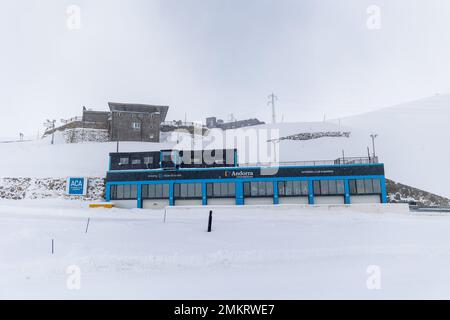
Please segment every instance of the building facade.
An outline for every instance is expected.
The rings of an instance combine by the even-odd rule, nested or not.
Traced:
[[[169,106],[161,106],[140,104],[118,103],[109,103],[110,111],[99,111],[89,110],[84,107],[82,117],[76,117],[66,121],[59,127],[49,129],[44,133],[44,137],[48,135],[52,134],[56,131],[77,130],[89,129],[107,131],[108,141],[132,141],[159,142],[161,123],[165,121]]]
[[[109,103],[110,113],[109,123],[110,137],[110,141],[134,141],[159,142],[160,125],[165,119],[167,114],[168,108],[167,106],[159,106],[136,104]]]
[[[189,205],[214,205],[321,204],[386,203],[387,199],[384,167],[383,163],[375,163],[369,158],[361,158],[349,160],[344,159],[332,160],[327,164],[313,165],[309,162],[304,165],[297,163],[284,163],[278,167],[259,166],[255,165],[249,166],[238,164],[236,150],[190,151],[193,161],[187,164],[176,159],[187,158],[180,150],[166,150],[161,152],[139,153],[110,153],[110,169],[107,174],[106,185],[106,199],[113,202],[120,207],[152,208],[166,206]],[[203,152],[205,160],[201,160],[200,156]]]

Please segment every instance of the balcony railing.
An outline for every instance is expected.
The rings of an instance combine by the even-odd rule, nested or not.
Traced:
[[[335,160],[322,160],[300,161],[276,162],[267,162],[249,163],[239,164],[238,167],[270,167],[293,166],[312,166],[335,165],[341,165],[364,164],[371,164],[378,163],[378,157],[346,157],[344,158],[339,158]]]

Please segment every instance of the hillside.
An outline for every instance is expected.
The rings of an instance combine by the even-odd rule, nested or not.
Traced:
[[[389,199],[389,202],[394,203],[411,203],[409,204],[418,203],[421,205],[427,206],[450,207],[450,200],[447,198],[427,192],[422,190],[393,181],[389,179],[386,179],[386,186]]]
[[[450,179],[450,172],[449,168],[450,152],[447,141],[450,136],[449,130],[450,116],[450,95],[440,95],[423,99],[340,120],[343,125],[378,133],[379,135],[376,142],[378,153],[386,165],[387,176],[397,181],[423,189],[443,196],[450,197],[450,189],[448,183]]]

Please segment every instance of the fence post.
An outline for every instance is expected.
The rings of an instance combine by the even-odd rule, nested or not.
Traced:
[[[212,230],[212,215],[213,211],[211,209],[209,213],[208,228],[208,232],[211,232]]]

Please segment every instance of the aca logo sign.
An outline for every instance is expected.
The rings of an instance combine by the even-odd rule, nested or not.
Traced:
[[[85,178],[73,177],[75,178],[69,178],[67,179],[67,183],[66,190],[68,195],[86,195],[87,191],[87,179]]]

